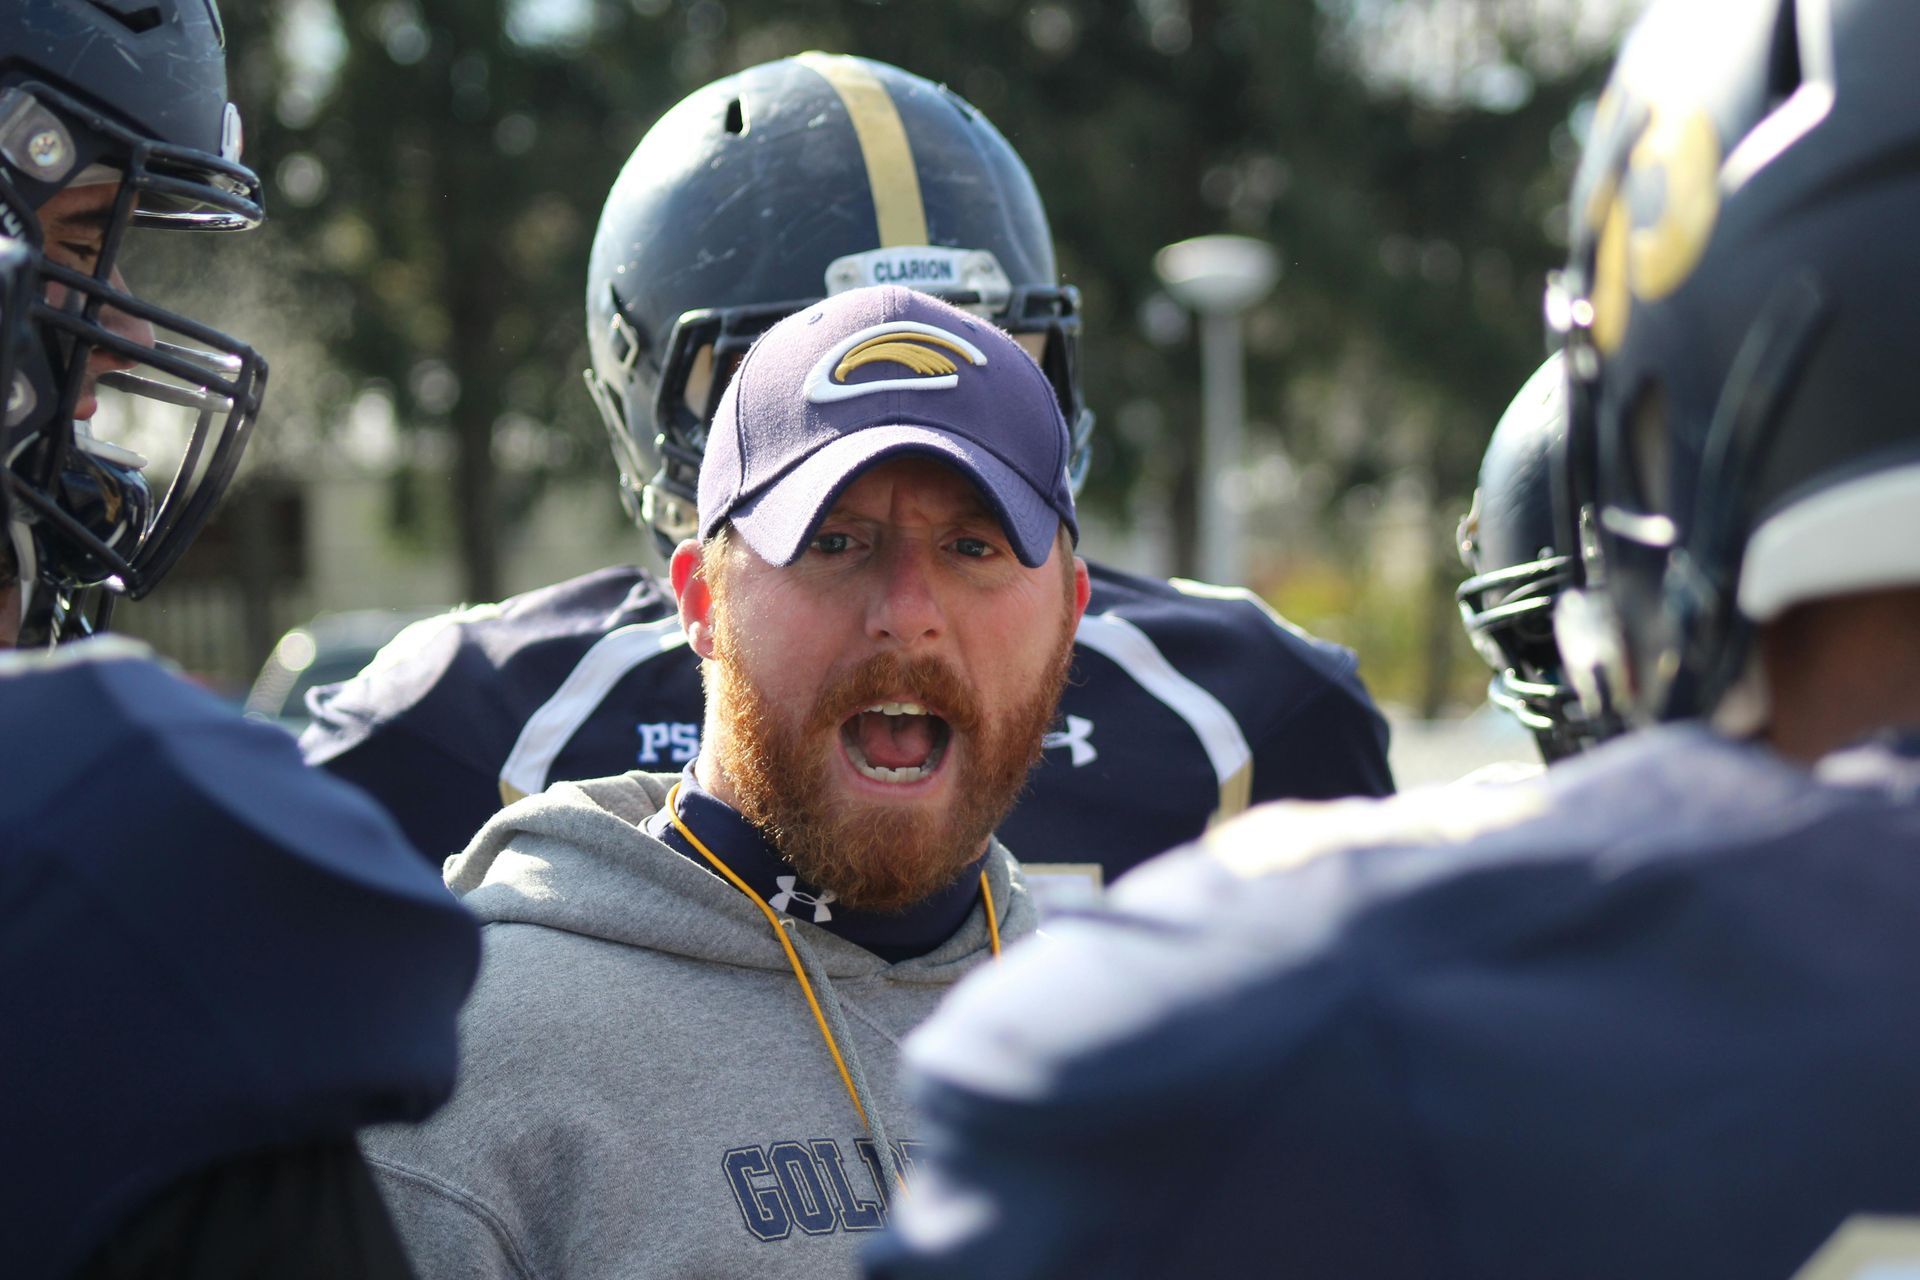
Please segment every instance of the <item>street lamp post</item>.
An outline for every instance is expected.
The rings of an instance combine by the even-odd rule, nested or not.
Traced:
[[[1157,273],[1171,295],[1201,318],[1203,431],[1199,465],[1203,499],[1198,511],[1201,576],[1224,585],[1241,585],[1244,579],[1244,539],[1238,501],[1231,491],[1231,473],[1243,463],[1245,424],[1245,390],[1242,322],[1245,312],[1265,298],[1279,278],[1280,262],[1272,246],[1249,237],[1218,235],[1184,240],[1161,249],[1154,259]]]

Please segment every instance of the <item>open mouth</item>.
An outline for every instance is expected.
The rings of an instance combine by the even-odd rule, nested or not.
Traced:
[[[841,737],[849,760],[862,776],[881,783],[902,784],[918,782],[936,774],[953,736],[948,722],[919,703],[908,701],[890,701],[871,705],[847,718],[841,726]]]

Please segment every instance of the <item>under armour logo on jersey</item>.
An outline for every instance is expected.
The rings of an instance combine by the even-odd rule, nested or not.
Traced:
[[[1067,715],[1065,730],[1048,732],[1043,739],[1043,749],[1070,748],[1072,766],[1081,768],[1097,759],[1097,749],[1089,742],[1094,726],[1093,722],[1082,717]]]
[[[833,919],[829,904],[837,900],[836,892],[827,889],[816,895],[797,890],[797,876],[780,876],[775,879],[780,891],[768,900],[771,908],[792,914],[790,907],[795,902],[813,907],[812,923],[823,924]]]
[[[903,320],[867,327],[841,340],[820,357],[806,377],[805,392],[808,400],[819,405],[889,391],[937,391],[958,386],[960,362],[984,368],[988,361],[981,349],[958,335],[934,325]],[[848,383],[846,379],[861,368],[882,363],[897,365],[910,375]]]

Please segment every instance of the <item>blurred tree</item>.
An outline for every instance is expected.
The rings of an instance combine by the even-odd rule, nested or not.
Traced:
[[[580,444],[598,434],[577,378],[584,361],[579,301],[597,208],[639,126],[626,104],[651,101],[630,86],[666,82],[674,47],[637,16],[604,6],[617,19],[611,40],[595,40],[594,10],[566,23],[541,20],[553,7],[506,0],[279,0],[234,23],[244,82],[273,113],[251,156],[271,180],[273,237],[300,250],[293,257],[333,360],[351,379],[331,386],[336,415],[369,389],[390,399],[399,423],[448,442],[445,477],[467,599],[498,597],[502,530],[524,511],[547,474],[567,466]],[[397,472],[394,511],[403,525],[419,511],[419,467]]]

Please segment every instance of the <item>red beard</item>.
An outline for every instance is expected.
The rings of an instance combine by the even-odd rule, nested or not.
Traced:
[[[716,600],[714,660],[703,665],[707,694],[718,730],[706,746],[742,815],[765,832],[808,885],[833,891],[848,907],[875,912],[900,911],[948,886],[979,857],[989,836],[1013,806],[1039,756],[1071,664],[1073,632],[1069,625],[1031,697],[997,715],[986,714],[973,690],[942,660],[877,654],[835,679],[797,722],[784,717],[745,673],[738,645]],[[867,804],[833,795],[829,782],[839,729],[849,716],[878,701],[905,698],[939,709],[950,731],[948,768],[961,771],[947,789],[954,799],[943,812],[903,805]]]

